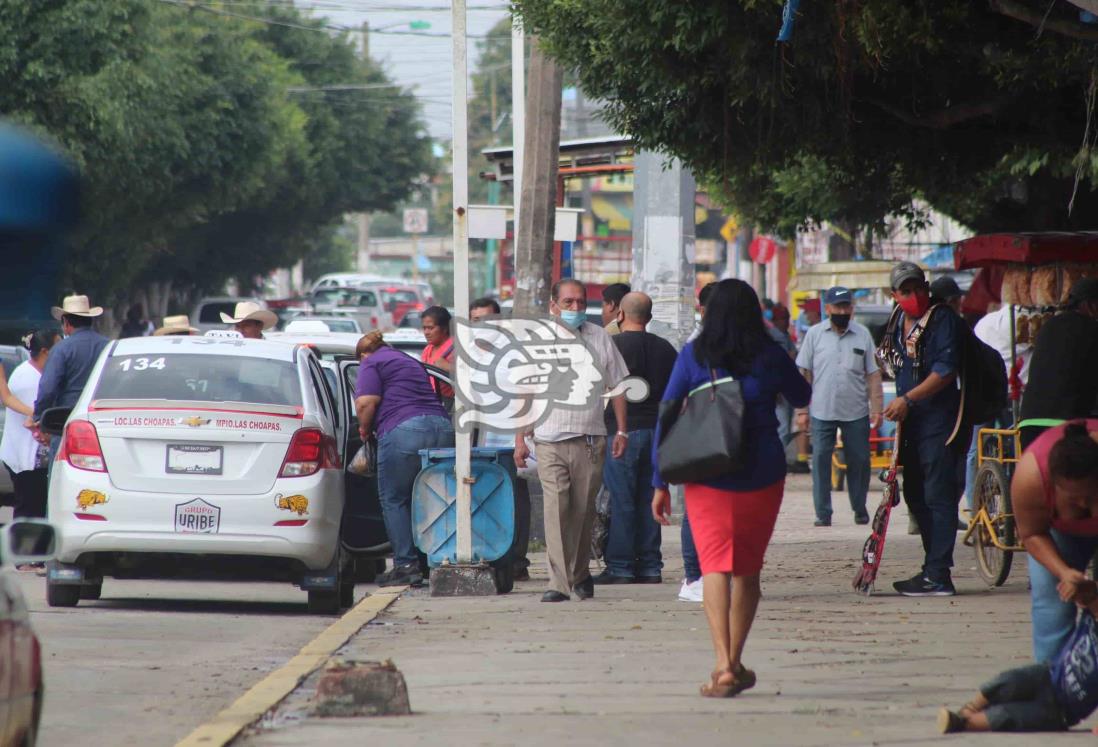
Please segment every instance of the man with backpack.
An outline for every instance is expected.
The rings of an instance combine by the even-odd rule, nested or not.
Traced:
[[[956,593],[951,579],[959,502],[963,490],[965,458],[971,430],[963,427],[962,394],[959,382],[967,351],[974,349],[967,338],[975,339],[957,315],[944,304],[931,305],[929,288],[923,270],[912,262],[898,262],[891,271],[892,296],[899,308],[892,315],[878,354],[884,366],[895,374],[897,398],[885,409],[884,417],[900,423],[899,463],[903,466],[903,492],[908,508],[918,523],[925,553],[923,568],[911,578],[892,584],[904,596],[950,596]],[[963,378],[974,380],[975,374]]]

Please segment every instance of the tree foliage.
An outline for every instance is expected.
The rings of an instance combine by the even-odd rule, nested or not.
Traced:
[[[212,10],[141,0],[22,0],[0,4],[0,115],[32,127],[58,143],[80,167],[84,184],[83,224],[71,251],[67,283],[108,302],[124,301],[137,284],[170,280],[183,289],[210,290],[235,277],[247,287],[256,275],[291,264],[330,240],[332,228],[346,211],[385,209],[402,197],[427,165],[429,145],[412,95],[393,86],[376,64],[357,56],[353,39],[321,29],[321,23],[284,4],[235,3],[233,17]],[[246,20],[245,15],[274,22]]]
[[[674,3],[657,0],[515,0],[528,30],[539,35],[552,54],[578,77],[586,93],[608,101],[607,118],[641,146],[681,158],[711,188],[745,216],[788,234],[805,219],[870,224],[885,216],[906,214],[916,196],[978,230],[1093,229],[1098,211],[1098,153],[1093,146],[1098,124],[1092,120],[1098,71],[1098,27],[1079,23],[1078,9],[1066,4],[1019,0],[845,0],[801,3],[790,43],[776,43],[784,0],[702,0]],[[1079,178],[1072,211],[1068,207]]]

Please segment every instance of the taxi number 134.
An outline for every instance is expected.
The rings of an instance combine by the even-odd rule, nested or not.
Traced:
[[[119,362],[119,368],[124,371],[143,371],[148,369],[165,370],[165,357],[151,359],[144,357],[138,358],[130,358],[124,359]]]

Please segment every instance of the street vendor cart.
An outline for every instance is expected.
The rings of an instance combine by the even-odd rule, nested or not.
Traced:
[[[1082,276],[1098,276],[1098,233],[1029,233],[980,235],[958,242],[953,260],[957,269],[978,269],[1001,276],[1000,298],[1011,308],[1011,359],[1017,361],[1017,345],[1035,341],[1041,325],[1066,303],[1072,284]],[[1007,428],[981,428],[977,435],[977,464],[973,504],[963,542],[974,548],[980,576],[991,586],[1003,585],[1009,574],[1014,553],[1024,550],[1018,540],[1010,493],[1010,482],[1022,452],[1019,439],[1019,428],[1025,425],[1055,425],[1054,421],[1018,423],[1021,388],[1016,376],[1011,376],[1012,426]]]

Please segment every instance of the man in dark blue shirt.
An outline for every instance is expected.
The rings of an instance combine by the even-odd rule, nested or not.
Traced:
[[[34,422],[39,422],[44,411],[53,407],[72,407],[77,402],[101,352],[109,340],[92,329],[93,320],[104,312],[101,307],[91,307],[86,295],[74,295],[65,298],[61,307],[52,307],[53,318],[60,320],[65,338],[52,348],[40,381],[34,412]],[[55,436],[51,441],[51,466],[59,445],[60,438]]]
[[[961,361],[962,319],[943,305],[931,310],[929,288],[922,269],[910,262],[900,262],[891,271],[892,296],[902,310],[893,335],[883,346],[882,356],[895,372],[897,397],[883,413],[891,421],[902,422],[899,461],[903,468],[903,492],[910,512],[918,523],[925,553],[923,568],[910,579],[894,583],[894,588],[905,596],[949,596],[955,593],[951,578],[959,502],[964,483],[964,465],[969,435],[958,427],[960,396],[958,385]]]

